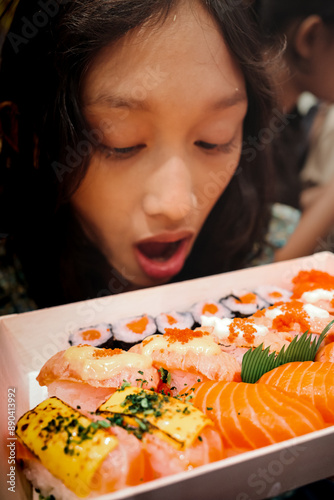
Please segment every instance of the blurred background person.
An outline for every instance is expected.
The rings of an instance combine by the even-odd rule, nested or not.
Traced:
[[[275,83],[280,109],[286,116],[286,126],[276,134],[272,145],[276,178],[275,183],[273,214],[268,240],[271,248],[268,252],[270,260],[274,251],[276,260],[284,260],[309,254],[319,248],[319,242],[325,237],[329,244],[329,235],[334,219],[328,212],[334,213],[331,207],[331,188],[327,186],[334,174],[334,110],[333,106],[334,96],[334,2],[330,0],[257,0],[255,5],[268,46],[268,68]],[[271,47],[286,45],[279,57],[272,57]],[[301,214],[303,219],[295,232]],[[326,202],[322,199],[325,195]]]

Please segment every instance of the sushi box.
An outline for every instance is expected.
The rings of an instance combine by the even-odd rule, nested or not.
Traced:
[[[334,254],[323,252],[307,257],[174,284],[167,285],[16,315],[5,316],[0,319],[1,415],[1,499],[24,500],[37,499],[38,495],[30,487],[15,462],[16,441],[14,431],[14,422],[25,412],[47,397],[34,379],[44,362],[57,352],[67,347],[70,332],[78,328],[147,313],[153,316],[171,310],[186,311],[197,301],[218,299],[239,288],[251,290],[262,284],[270,284],[291,289],[291,280],[299,271],[315,269],[334,274]],[[305,484],[334,476],[334,426],[306,435],[239,455],[189,471],[99,497],[100,500],[118,500],[123,499],[144,500],[205,500],[245,500],[270,498]]]

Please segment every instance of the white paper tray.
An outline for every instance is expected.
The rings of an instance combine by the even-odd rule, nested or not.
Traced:
[[[221,298],[233,289],[244,288],[251,289],[261,284],[275,284],[289,289],[292,277],[302,270],[318,269],[334,274],[334,254],[323,252],[308,257],[180,283],[167,285],[28,313],[3,317],[0,321],[0,360],[2,388],[1,393],[1,433],[2,437],[0,499],[27,500],[32,498],[31,489],[15,466],[15,493],[8,491],[9,451],[7,445],[12,439],[8,431],[8,407],[7,402],[8,388],[15,387],[16,407],[16,419],[45,397],[35,380],[35,372],[39,370],[46,360],[58,351],[68,347],[69,332],[77,328],[104,322],[112,323],[116,320],[143,313],[154,315],[171,310],[186,311],[195,301]],[[131,499],[140,500],[244,500],[269,498],[296,487],[334,475],[334,426],[304,436],[234,457],[187,472],[128,489],[98,498],[105,500]]]

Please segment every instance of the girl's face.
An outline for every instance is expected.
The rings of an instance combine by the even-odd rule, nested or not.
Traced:
[[[87,73],[83,84],[82,97],[86,119],[101,142],[91,158],[87,174],[72,199],[72,204],[87,236],[102,252],[110,264],[134,286],[143,287],[165,283],[180,271],[208,215],[228,184],[238,165],[241,150],[243,122],[247,109],[247,101],[244,78],[214,22],[203,8],[195,2],[183,3],[161,26],[142,28],[125,37],[115,45],[107,47],[100,52]]]

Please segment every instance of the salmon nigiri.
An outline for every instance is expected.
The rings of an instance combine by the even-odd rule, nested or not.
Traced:
[[[334,363],[334,342],[331,342],[326,345],[320,348],[316,355],[315,360],[315,361],[324,362],[330,362]]]
[[[210,418],[190,404],[181,401],[175,398],[138,388],[127,387],[115,392],[104,404],[99,407],[98,412],[109,421],[126,428],[128,432],[132,432],[140,439],[147,456],[147,463],[148,475],[157,478],[192,469],[195,467],[219,460],[226,456],[221,437]]]
[[[324,272],[312,269],[311,271],[301,271],[298,275],[293,278],[293,293],[292,298],[300,300],[307,303],[310,303],[327,310],[330,314],[334,314],[334,276]]]
[[[84,345],[78,345],[57,353],[46,362],[37,376],[37,380],[41,386],[46,385],[48,389],[48,395],[58,397],[74,407],[79,406],[86,411],[93,411],[126,381],[134,386],[156,389],[160,380],[157,369],[152,366],[152,360],[146,356],[127,352],[120,349],[107,349]]]
[[[212,419],[220,431],[229,456],[230,455],[262,447],[311,432],[325,427],[325,423],[319,411],[312,405],[306,401],[291,396],[277,389],[261,384],[257,384],[229,382],[205,382],[196,384],[189,390],[185,390],[180,393]]]
[[[276,304],[270,307],[257,312],[252,317],[256,323],[264,325],[275,332],[279,332],[279,335],[291,333],[290,341],[296,335],[309,331],[309,333],[320,335],[327,326],[334,318],[328,311],[309,303],[305,303],[299,300],[290,300],[289,302]],[[326,338],[326,343],[328,343],[334,334],[334,328],[332,325]]]
[[[173,395],[178,392],[185,386],[191,387],[196,381],[213,380],[223,380],[230,381],[235,380],[240,381],[241,366],[239,362],[231,355],[222,351],[212,335],[201,328],[196,330],[171,328],[167,328],[164,334],[147,337],[143,342],[131,348],[129,352],[136,352],[151,357],[154,366],[159,369],[162,368],[168,371],[171,379],[169,384]]]
[[[226,318],[221,319],[214,317],[203,317],[202,323],[202,327],[208,328],[209,327],[213,328],[212,334],[223,350],[228,346],[232,346],[246,349],[257,347],[262,343],[264,349],[269,347],[270,352],[277,351],[283,348],[283,346],[287,347],[291,341],[291,337],[288,341],[268,329],[270,328],[260,324],[257,324],[253,318],[236,318],[232,319]]]
[[[16,427],[16,434],[18,439],[17,460],[24,463],[24,470],[28,478],[33,484],[46,497],[52,497],[70,500],[80,497],[94,497],[130,486],[139,484],[149,478],[146,474],[146,458],[142,445],[139,440],[121,428],[111,426],[109,422],[105,420],[96,421],[91,419],[67,405],[56,397],[45,400],[33,409],[24,414],[19,420]]]
[[[264,374],[258,381],[259,384],[267,384],[282,390],[293,396],[302,396],[304,400],[307,400],[317,408],[326,422],[334,423],[334,364],[330,362],[316,362],[309,361],[305,362],[293,362],[282,365]]]

